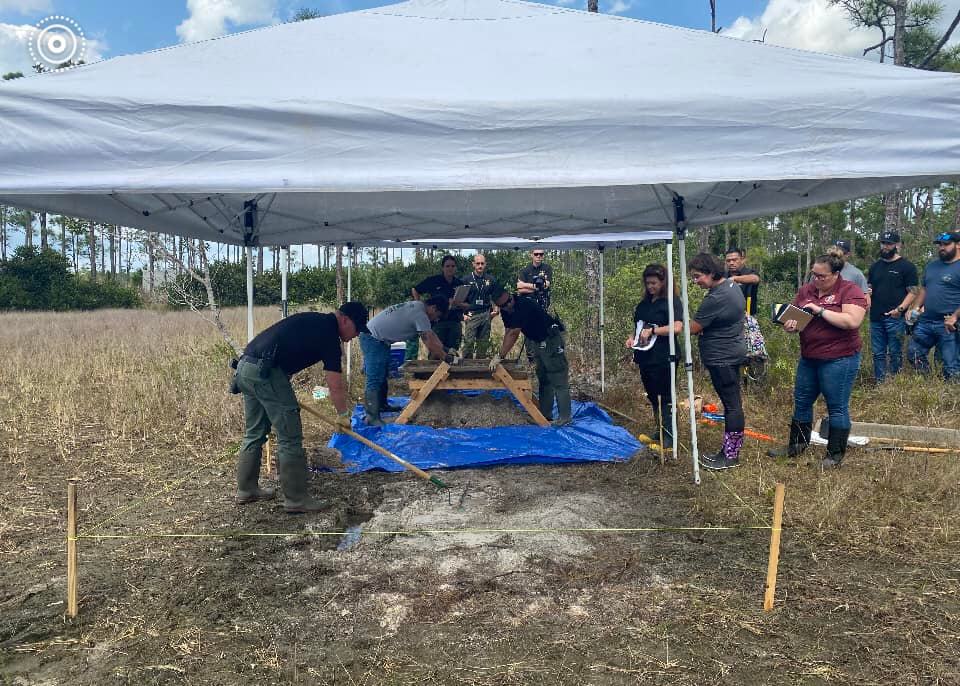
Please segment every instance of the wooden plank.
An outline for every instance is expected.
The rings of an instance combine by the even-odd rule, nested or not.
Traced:
[[[458,365],[450,367],[449,373],[451,377],[484,378],[490,378],[489,360],[478,360],[470,359],[461,361]],[[406,375],[416,378],[426,379],[432,374],[441,362],[437,360],[419,360],[406,362],[401,368]],[[514,378],[521,379],[529,378],[529,370],[519,368],[516,363],[501,363],[509,374]]]
[[[491,379],[448,379],[436,385],[435,390],[504,390],[504,386],[500,381]],[[413,379],[408,381],[408,385],[412,392],[421,389],[429,380],[423,380]],[[531,388],[530,381],[517,379],[514,384],[519,388],[529,392]]]
[[[419,408],[425,400],[438,384],[447,378],[450,367],[446,362],[441,362],[428,381],[419,390],[415,397],[411,397],[410,401],[395,421],[395,424],[405,425]]]
[[[777,483],[775,489],[775,495],[773,519],[771,530],[771,537],[768,560],[768,566],[763,609],[767,611],[773,610],[776,587],[780,549],[780,545],[785,488],[784,483]]]
[[[852,422],[851,429],[851,436],[863,436],[874,439],[892,439],[922,445],[931,445],[954,446],[960,445],[960,430],[956,429],[909,426],[901,425]],[[829,418],[823,418],[820,423],[819,433],[823,438],[827,438],[829,434]]]
[[[496,369],[493,373],[494,378],[500,380],[503,384],[516,398],[527,411],[536,423],[542,427],[546,427],[551,424],[542,414],[536,404],[533,403],[531,396],[526,393],[525,390],[517,386],[514,380],[507,371],[503,369],[502,365],[498,365]]]

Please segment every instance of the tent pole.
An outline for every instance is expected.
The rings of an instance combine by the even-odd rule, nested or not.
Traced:
[[[246,274],[247,308],[247,336],[248,344],[254,337],[254,315],[253,311],[254,293],[253,254],[253,247],[248,245],[246,248]]]
[[[281,279],[282,317],[285,318],[288,316],[288,293],[287,282],[289,266],[289,247],[281,247]]]
[[[676,370],[677,362],[675,337],[672,332],[673,324],[675,320],[674,297],[673,252],[673,244],[672,240],[666,244],[667,278],[668,313],[668,325],[671,329],[669,340],[671,400],[671,424],[674,448],[674,458],[678,456],[679,449],[677,415],[677,391]]]
[[[604,297],[604,247],[602,244],[598,246],[599,254],[599,293],[600,299],[599,322],[600,344],[600,377],[601,395],[605,394],[605,320]]]
[[[352,273],[353,251],[352,243],[347,243],[348,250],[347,269],[347,289],[346,296],[348,301],[352,301]],[[352,341],[347,341],[346,371],[348,382],[351,374],[352,358]]]
[[[685,249],[686,226],[684,210],[684,198],[674,193],[675,225],[675,230],[678,241],[681,283],[681,295],[684,306],[683,310],[684,350],[685,359],[684,364],[686,372],[689,409],[689,417],[691,432],[691,446],[694,480],[695,484],[700,485],[699,461],[696,420],[696,411],[694,402],[693,369],[691,347],[688,284]]]

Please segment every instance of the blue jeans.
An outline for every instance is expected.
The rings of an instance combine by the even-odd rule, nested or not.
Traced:
[[[851,425],[849,410],[849,402],[854,381],[859,370],[861,357],[859,352],[853,355],[831,360],[814,360],[801,357],[798,363],[794,396],[794,420],[798,422],[813,423],[813,408],[818,396],[822,394],[827,404],[830,428],[849,429]]]
[[[389,368],[391,348],[390,344],[379,340],[368,334],[364,333],[359,336],[361,349],[364,360],[364,370],[366,378],[365,385],[365,393],[379,393],[380,386],[386,382]]]
[[[889,355],[889,372],[891,376],[896,375],[902,367],[902,352],[905,329],[905,323],[902,317],[886,317],[881,321],[870,321],[870,338],[873,360],[874,377],[879,382],[884,380],[887,372],[887,359]]]
[[[946,379],[960,379],[960,351],[958,351],[958,339],[956,333],[947,331],[942,321],[930,320],[921,318],[915,326],[912,337],[908,345],[908,359],[913,367],[922,373],[928,373],[930,369],[928,355],[931,348],[936,347],[943,365],[943,374]]]

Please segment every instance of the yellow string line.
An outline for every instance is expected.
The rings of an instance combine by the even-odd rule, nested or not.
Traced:
[[[202,471],[212,466],[234,452],[233,447],[226,450],[209,462],[202,465],[182,478],[174,481],[166,485],[159,491],[135,501],[129,505],[118,509],[110,516],[98,523],[86,529],[81,537],[85,537],[87,532],[94,531],[123,514],[147,502],[164,494],[200,473]]]
[[[747,503],[741,498],[716,474],[711,471],[708,473],[719,483],[737,500],[755,516],[757,520],[766,525],[764,528],[771,529],[771,523],[769,522],[759,514]]]
[[[452,529],[379,530],[339,531],[319,532],[313,531],[291,532],[234,532],[212,533],[175,533],[131,534],[82,534],[71,540],[86,539],[142,539],[165,538],[228,538],[251,537],[317,537],[334,536],[341,537],[352,534],[365,535],[388,535],[406,536],[436,534],[466,534],[491,533],[534,534],[569,533],[630,533],[653,532],[695,532],[763,530],[771,530],[770,526],[747,526],[745,527],[634,527],[612,528],[540,528],[506,529],[484,528]]]

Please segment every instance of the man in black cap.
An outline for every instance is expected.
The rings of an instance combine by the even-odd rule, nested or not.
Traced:
[[[262,448],[272,427],[277,434],[279,478],[284,492],[284,510],[292,514],[323,511],[327,503],[308,496],[308,478],[299,405],[289,379],[293,374],[322,361],[331,400],[338,413],[338,426],[350,427],[350,410],[341,371],[342,344],[366,331],[368,312],[359,302],[346,302],[335,312],[327,314],[312,312],[299,313],[283,319],[266,329],[249,342],[239,360],[232,390],[243,394],[245,432],[237,463],[237,504],[243,504],[274,498],[274,490],[258,488]]]
[[[960,354],[958,337],[958,320],[960,316],[960,230],[939,233],[934,240],[939,258],[928,263],[925,268],[914,307],[923,307],[923,312],[919,317],[908,345],[908,359],[915,368],[924,373],[930,371],[927,356],[931,348],[936,346],[942,360],[944,378],[960,383]]]
[[[900,255],[901,239],[897,232],[887,231],[880,235],[880,258],[869,267],[867,279],[871,294],[870,307],[870,338],[873,361],[874,379],[879,383],[885,380],[888,369],[891,376],[896,375],[902,367],[902,352],[905,329],[905,315],[914,299],[918,285],[918,274],[915,265]]]
[[[570,423],[572,415],[567,362],[562,334],[562,327],[557,320],[544,311],[533,298],[523,297],[516,298],[508,291],[498,288],[493,299],[499,310],[506,330],[500,352],[492,358],[490,369],[494,370],[514,346],[521,332],[534,352],[539,389],[539,410],[548,419],[552,418],[554,399],[557,403],[559,415],[557,420],[551,423],[555,426],[563,426]]]

